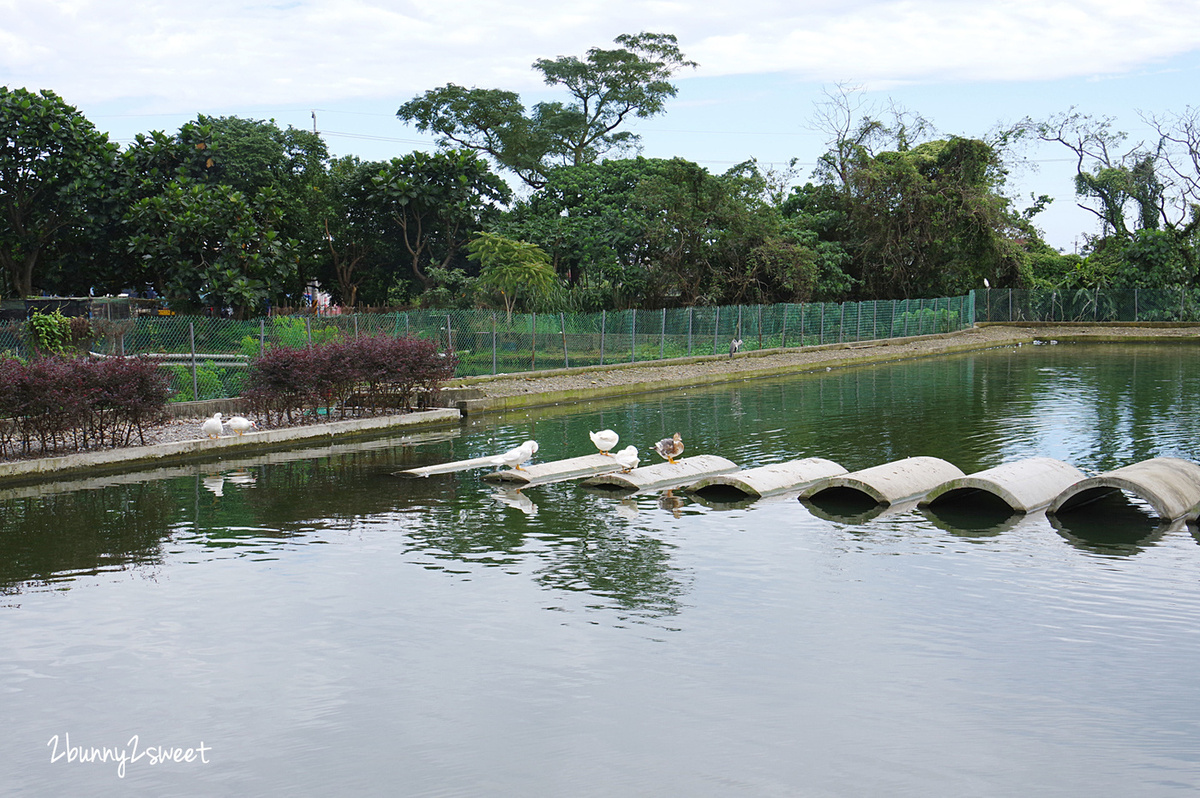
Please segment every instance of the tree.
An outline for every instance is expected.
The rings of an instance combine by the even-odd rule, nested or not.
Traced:
[[[32,295],[37,269],[82,240],[102,212],[102,207],[111,192],[117,148],[73,107],[49,90],[35,93],[19,88],[0,87],[0,220],[0,263],[10,290],[20,297]]]
[[[535,298],[546,295],[556,286],[557,279],[545,252],[535,245],[510,239],[490,233],[482,232],[468,244],[470,259],[480,264],[479,284],[497,290],[501,293],[509,322],[518,297]]]
[[[618,49],[591,48],[583,59],[573,56],[537,60],[531,67],[542,73],[546,85],[564,87],[572,99],[568,102],[539,102],[528,116],[517,93],[494,89],[469,89],[453,84],[433,89],[401,106],[396,115],[403,121],[414,123],[418,130],[440,134],[444,146],[455,145],[486,153],[534,188],[542,186],[555,166],[594,163],[607,153],[636,148],[639,136],[619,128],[632,118],[649,118],[664,112],[665,101],[677,93],[670,79],[678,70],[697,65],[683,56],[673,35],[642,32],[636,35],[622,34],[615,39]]]
[[[280,295],[297,271],[297,256],[290,240],[282,239],[276,231],[282,217],[282,205],[272,189],[264,188],[253,201],[226,184],[206,185],[182,177],[169,182],[162,193],[137,201],[126,217],[131,228],[130,251],[146,264],[146,275],[165,296],[186,306],[232,307],[243,318]]]
[[[499,204],[508,202],[512,190],[477,156],[468,150],[452,150],[433,154],[417,152],[387,162],[374,178],[374,200],[382,204],[398,226],[401,243],[408,254],[411,273],[426,290],[431,286],[430,265],[445,269],[450,267],[471,235],[482,228],[484,219],[496,212]]]

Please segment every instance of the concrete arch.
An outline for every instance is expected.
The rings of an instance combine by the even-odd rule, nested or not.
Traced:
[[[940,458],[923,456],[908,458],[846,474],[822,479],[805,489],[800,495],[800,499],[814,499],[828,491],[850,490],[873,500],[878,504],[889,505],[919,497],[946,481],[965,476],[958,467]]]
[[[935,509],[937,505],[966,500],[972,495],[981,492],[992,495],[1002,501],[1014,512],[1027,513],[1047,506],[1066,489],[1085,478],[1085,474],[1075,467],[1054,458],[1036,457],[1008,463],[945,482],[937,486],[920,501],[919,506]]]
[[[824,478],[847,473],[846,469],[833,461],[816,457],[806,458],[739,471],[733,473],[707,476],[685,488],[685,492],[703,495],[708,492],[733,491],[749,497],[763,497],[803,486]]]
[[[1068,488],[1053,500],[1047,510],[1049,514],[1064,514],[1075,511],[1116,491],[1126,491],[1147,502],[1162,521],[1169,522],[1187,516],[1194,516],[1200,506],[1200,465],[1184,459],[1164,457],[1143,461],[1082,480]]]

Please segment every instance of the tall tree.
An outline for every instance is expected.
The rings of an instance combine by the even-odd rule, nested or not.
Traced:
[[[117,148],[76,109],[51,91],[31,92],[24,89],[0,87],[0,262],[9,291],[20,297],[32,294],[39,268],[86,236],[111,194]]]
[[[396,116],[421,130],[441,135],[443,145],[454,145],[484,152],[532,186],[543,186],[554,166],[591,164],[607,153],[635,148],[640,137],[620,128],[632,118],[649,118],[664,112],[666,100],[677,93],[670,79],[679,70],[697,65],[683,56],[674,35],[644,32],[617,36],[615,49],[591,48],[582,59],[571,55],[537,60],[531,67],[542,73],[545,84],[565,88],[572,100],[565,102],[539,102],[528,115],[517,94],[505,90],[466,88],[453,84],[430,90],[400,107]]]

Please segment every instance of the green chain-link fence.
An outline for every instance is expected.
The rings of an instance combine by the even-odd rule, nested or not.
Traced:
[[[90,350],[100,356],[145,355],[159,359],[171,373],[177,401],[238,396],[245,381],[249,361],[266,347],[309,345],[344,337],[375,335],[413,335],[432,340],[459,356],[459,376],[517,372],[562,367],[637,362],[693,355],[727,355],[734,340],[740,340],[742,350],[813,345],[945,332],[971,326],[976,315],[973,296],[940,299],[689,308],[572,314],[507,314],[490,311],[414,311],[380,314],[275,317],[243,321],[204,317],[164,316],[121,316],[106,308],[92,318],[96,339]],[[0,350],[27,355],[17,321],[0,327]]]
[[[975,292],[976,321],[1013,322],[1031,321],[1054,322],[1152,322],[1173,321],[1184,322],[1200,320],[1200,296],[1186,289],[1170,290],[1135,289],[1118,291],[1094,289],[1063,290],[990,289]]]
[[[1200,319],[1200,297],[1186,291],[1068,291],[991,289],[951,298],[909,300],[681,308],[576,314],[507,314],[492,311],[424,310],[379,314],[283,316],[243,321],[205,317],[139,316],[120,306],[93,305],[94,353],[103,356],[148,354],[171,371],[177,400],[235,397],[243,386],[249,361],[266,347],[316,344],[339,338],[372,335],[413,335],[432,340],[459,356],[459,376],[518,372],[552,368],[638,362],[694,355],[728,355],[733,340],[740,340],[742,350],[805,346],[947,332],[969,327],[976,321],[1190,321]],[[19,321],[0,322],[0,351],[27,356]]]

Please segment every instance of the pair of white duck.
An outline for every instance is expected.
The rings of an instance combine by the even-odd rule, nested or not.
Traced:
[[[625,473],[635,469],[640,461],[636,446],[630,445],[614,454],[610,453],[620,440],[618,434],[612,430],[602,430],[598,432],[588,432],[592,441],[602,455],[613,457]],[[522,470],[521,465],[531,459],[539,448],[536,441],[528,440],[519,446],[492,459],[494,465]],[[664,439],[655,444],[655,451],[669,462],[674,463],[674,458],[682,454],[684,448],[680,434],[676,432],[673,437]]]
[[[223,432],[223,426],[226,425],[239,436],[248,430],[257,426],[254,422],[241,416],[234,416],[223,422],[221,412],[216,412],[213,417],[205,420],[201,426],[201,431],[209,438],[218,438]]]
[[[636,447],[630,445],[615,454],[610,454],[611,449],[615,448],[619,440],[618,434],[609,428],[598,432],[589,432],[592,441],[602,455],[613,455],[626,473],[636,467],[639,461]],[[674,458],[680,456],[685,448],[679,433],[675,433],[673,437],[660,440],[654,446],[655,452],[671,463],[675,462]]]

